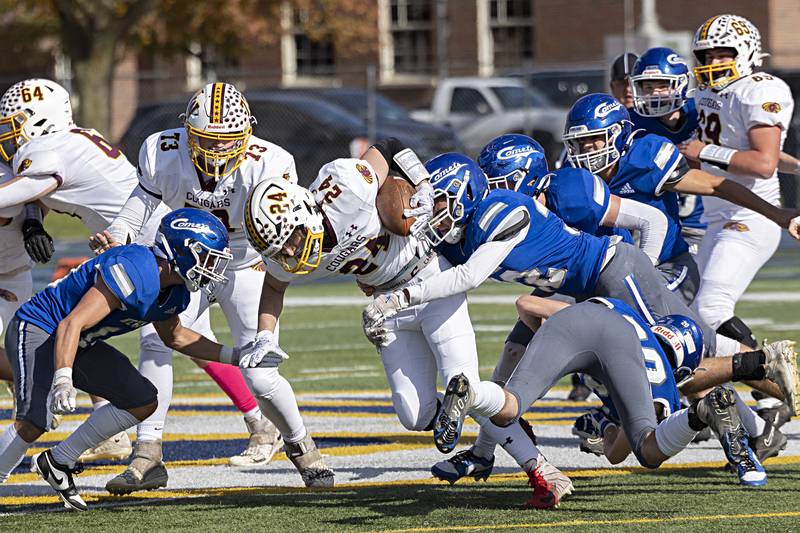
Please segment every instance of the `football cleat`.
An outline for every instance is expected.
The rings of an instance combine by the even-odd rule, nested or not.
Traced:
[[[252,423],[245,421],[250,433],[250,436],[247,447],[241,454],[229,458],[229,465],[235,467],[249,467],[268,464],[272,459],[276,452],[280,450],[284,444],[283,439],[276,427],[266,418],[262,418],[259,421]]]
[[[581,438],[579,448],[581,452],[598,456],[604,456],[604,441],[602,437],[595,437],[591,438]]]
[[[436,463],[431,469],[432,475],[443,481],[447,481],[452,485],[463,477],[471,476],[477,481],[482,480],[486,481],[492,472],[494,464],[494,455],[489,460],[476,455],[470,450],[462,450],[449,459]]]
[[[92,462],[100,460],[108,460],[117,461],[125,459],[131,455],[132,451],[132,445],[129,437],[126,432],[120,432],[91,449],[84,451],[79,458],[78,461],[83,463]]]
[[[577,383],[579,384],[575,384],[568,394],[567,399],[569,401],[579,402],[586,401],[592,392],[590,388],[585,385],[581,383]]]
[[[757,409],[757,414],[763,419],[778,429],[779,429],[789,421],[792,417],[791,409],[785,402],[780,402],[778,406]]]
[[[690,406],[690,417],[693,410],[700,420],[710,427],[718,436],[728,460],[735,468],[741,484],[747,486],[761,486],[766,484],[767,475],[748,442],[749,436],[743,426],[736,410],[736,397],[734,391],[718,385],[704,397]]]
[[[324,462],[321,454],[310,436],[308,436],[296,443],[285,442],[284,447],[287,456],[300,473],[306,487],[316,488],[323,487],[333,487],[335,483],[335,474]]]
[[[440,452],[447,454],[452,452],[456,446],[460,438],[464,420],[474,400],[474,393],[471,388],[468,380],[464,374],[458,374],[450,379],[442,403],[441,407],[433,428],[434,441],[437,448]]]
[[[39,474],[57,493],[64,504],[64,508],[81,511],[89,509],[86,504],[76,489],[73,479],[72,474],[80,474],[83,470],[83,465],[79,463],[73,468],[62,465],[56,462],[53,458],[51,450],[48,449],[33,456],[31,460],[31,471]]]
[[[795,342],[784,340],[766,344],[762,348],[765,355],[766,372],[765,377],[778,385],[784,396],[784,400],[794,414],[800,413],[800,376],[797,365],[797,355],[794,350]]]
[[[699,443],[707,441],[711,439],[714,435],[712,431],[709,427],[705,427],[705,428],[697,433],[691,442],[694,443]]]
[[[540,509],[546,509],[558,507],[562,499],[570,494],[574,491],[574,487],[570,479],[558,469],[552,465],[541,455],[538,461],[537,467],[528,473],[529,480],[529,484],[533,489],[533,493],[531,498],[524,506]]]
[[[757,437],[749,439],[749,444],[759,461],[762,462],[767,459],[778,455],[780,451],[786,448],[788,440],[787,436],[780,431],[776,426],[769,422],[766,422],[763,433]]]
[[[168,474],[162,459],[162,440],[154,441],[137,441],[130,463],[124,472],[116,476],[107,482],[106,489],[109,493],[116,495],[124,495],[137,491],[155,489],[167,486]]]

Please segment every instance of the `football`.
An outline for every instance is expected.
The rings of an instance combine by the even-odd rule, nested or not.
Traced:
[[[403,178],[390,175],[378,192],[376,203],[379,216],[384,227],[392,233],[403,236],[409,235],[411,226],[415,222],[416,218],[405,218],[402,212],[410,207],[410,199],[415,191],[414,186]]]

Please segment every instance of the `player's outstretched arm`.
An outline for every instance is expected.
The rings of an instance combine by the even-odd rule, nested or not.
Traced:
[[[710,144],[694,139],[681,144],[679,148],[682,154],[689,160],[706,162],[733,173],[749,177],[764,178],[771,178],[779,164],[781,127],[770,125],[756,125],[748,130],[749,150],[737,150],[727,147]]]
[[[0,210],[7,210],[13,207],[32,202],[48,194],[57,188],[59,184],[58,179],[54,176],[50,175],[43,176],[19,176],[0,185]],[[0,214],[4,216],[13,216],[15,213],[7,211]]]
[[[686,193],[718,197],[759,213],[768,218],[783,228],[789,228],[792,218],[798,215],[797,209],[785,209],[775,206],[764,200],[745,187],[733,181],[695,169],[690,169],[681,180],[675,183],[665,185],[665,189]]]
[[[612,194],[609,198],[609,207],[605,216],[601,223],[603,226],[623,228],[640,231],[640,247],[654,265],[658,263],[663,244],[668,228],[668,219],[662,211],[649,205],[629,199],[619,197]]]
[[[189,328],[183,327],[177,314],[173,316],[163,321],[155,322],[153,324],[159,336],[168,347],[190,357],[215,362],[231,362],[229,361],[220,361],[221,352],[231,351],[231,349],[211,340]]]
[[[283,307],[283,303],[286,289],[290,283],[280,281],[272,276],[267,272],[264,279],[259,307],[258,332],[267,331],[274,332]]]
[[[535,332],[541,325],[542,319],[547,319],[557,312],[569,306],[570,304],[546,298],[539,297],[534,295],[522,295],[516,301],[516,306],[520,319],[530,328]]]

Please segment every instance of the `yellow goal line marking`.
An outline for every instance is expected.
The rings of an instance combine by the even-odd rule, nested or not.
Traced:
[[[653,523],[678,522],[705,522],[725,520],[755,519],[800,517],[800,512],[790,512],[784,512],[737,514],[702,515],[696,516],[682,516],[659,518],[616,519],[596,520],[580,519],[556,522],[521,523],[515,524],[478,524],[466,526],[458,526],[450,525],[442,527],[429,527],[383,530],[382,533],[416,533],[442,531],[471,531],[480,529],[491,530],[530,528],[545,528],[579,526],[616,525],[648,524]]]

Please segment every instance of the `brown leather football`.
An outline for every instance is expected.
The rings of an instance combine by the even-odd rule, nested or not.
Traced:
[[[414,186],[406,180],[400,177],[388,176],[386,181],[380,189],[377,196],[376,205],[381,222],[387,230],[395,234],[403,236],[409,235],[411,226],[416,219],[403,217],[403,212],[410,207],[409,201],[415,190]]]

